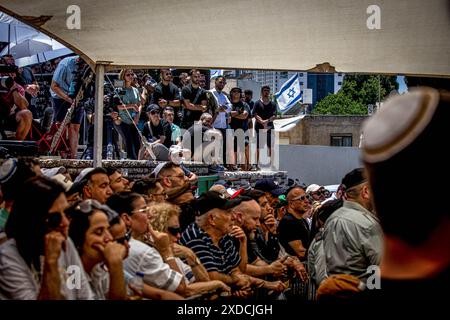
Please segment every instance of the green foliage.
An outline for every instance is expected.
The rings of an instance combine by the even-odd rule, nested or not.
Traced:
[[[362,115],[367,114],[367,106],[383,100],[392,90],[398,90],[398,84],[395,76],[384,76],[354,75],[346,75],[341,89],[338,93],[329,95],[325,98],[317,103],[313,111],[313,114],[335,115]]]

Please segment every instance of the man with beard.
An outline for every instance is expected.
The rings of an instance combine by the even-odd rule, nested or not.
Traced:
[[[184,111],[184,113],[181,127],[185,129],[189,128],[193,125],[195,121],[198,121],[203,113],[207,111],[207,102],[206,91],[200,87],[200,71],[195,69],[190,71],[191,83],[183,88],[182,92]]]
[[[119,170],[115,168],[106,168],[107,174],[109,178],[110,182],[110,187],[114,193],[118,193],[124,191],[130,191],[130,185],[129,180],[125,178]]]

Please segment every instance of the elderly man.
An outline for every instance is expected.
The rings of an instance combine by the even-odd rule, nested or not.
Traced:
[[[357,168],[348,173],[342,181],[346,188],[346,199],[342,207],[334,212],[325,224],[323,232],[323,241],[328,275],[337,274],[349,274],[357,277],[361,279],[365,279],[369,276],[367,268],[372,265],[379,265],[381,259],[383,240],[382,231],[377,218],[373,212],[371,192],[366,178],[362,168]]]
[[[182,234],[180,242],[194,251],[208,272],[211,280],[220,280],[232,287],[240,294],[246,295],[250,294],[251,279],[242,272],[241,267],[245,267],[247,261],[242,261],[239,248],[243,246],[242,242],[245,241],[245,235],[241,228],[233,226],[233,213],[229,210],[238,205],[240,201],[228,201],[219,194],[213,191],[208,191],[200,196],[196,204],[198,214],[196,222],[192,223]],[[236,245],[235,241],[239,241],[240,245]]]

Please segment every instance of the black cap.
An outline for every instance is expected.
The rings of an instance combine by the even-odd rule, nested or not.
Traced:
[[[276,183],[274,179],[262,179],[257,181],[254,188],[265,192],[269,192],[273,195],[277,197],[281,195],[286,193],[287,189],[280,187],[280,185]]]
[[[202,215],[214,209],[228,210],[233,208],[240,204],[240,203],[244,201],[249,201],[253,199],[244,196],[240,197],[237,197],[231,200],[227,200],[223,195],[217,192],[213,191],[207,191],[200,196],[197,200],[195,204],[196,214],[198,216]]]
[[[341,182],[345,187],[346,191],[347,190],[362,183],[366,181],[366,177],[365,177],[363,168],[358,168],[351,171],[345,175]]]
[[[154,111],[154,110],[159,112],[160,111],[160,107],[156,104],[151,104],[147,107],[146,112],[149,112]]]

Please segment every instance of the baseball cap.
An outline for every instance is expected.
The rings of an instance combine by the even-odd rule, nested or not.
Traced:
[[[305,191],[308,194],[313,192],[317,192],[321,187],[321,186],[316,184],[312,184],[310,185],[309,185]]]
[[[160,107],[156,104],[151,104],[147,107],[146,112],[157,111],[159,112],[160,111]]]
[[[231,200],[226,199],[225,195],[219,193],[214,191],[207,191],[198,198],[195,203],[196,215],[199,216],[205,214],[210,211],[214,209],[228,210],[233,208],[240,204],[240,203],[244,201],[248,201],[252,200],[252,198],[241,196],[235,198]]]
[[[277,197],[282,194],[286,193],[286,189],[281,187],[272,179],[261,179],[256,182],[254,188],[265,192],[269,192],[273,195]]]
[[[356,168],[345,175],[341,182],[345,187],[347,190],[364,182],[367,180],[365,176],[363,168]]]

